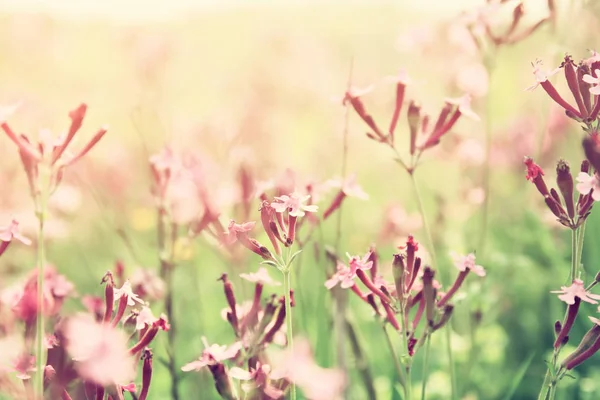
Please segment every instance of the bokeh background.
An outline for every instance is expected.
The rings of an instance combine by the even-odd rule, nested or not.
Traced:
[[[406,94],[435,116],[445,98],[470,93],[481,122],[461,119],[439,146],[425,154],[417,175],[434,235],[442,278],[454,275],[449,251],[472,252],[480,246],[486,130],[491,132],[490,214],[485,249],[477,259],[489,271],[485,281],[467,284],[452,321],[452,338],[461,399],[535,398],[546,368],[544,361],[553,342],[553,321],[562,317],[563,307],[551,291],[566,283],[570,259],[569,234],[550,216],[536,190],[524,179],[523,155],[534,156],[553,180],[555,162],[563,156],[575,169],[581,160],[581,129],[561,113],[541,90],[525,91],[534,81],[530,63],[540,58],[550,70],[569,52],[577,61],[598,47],[600,7],[593,1],[557,1],[558,19],[555,28],[548,24],[520,43],[497,49],[491,76],[477,48],[461,26],[465,12],[477,10],[485,1],[431,1],[413,2],[138,2],[3,1],[0,7],[0,105],[22,102],[10,125],[33,136],[43,127],[59,132],[67,128],[67,112],[84,100],[89,108],[79,145],[100,125],[109,124],[110,131],[88,157],[68,171],[51,204],[47,259],[76,284],[78,294],[101,294],[100,278],[121,259],[128,273],[139,267],[157,270],[155,215],[150,189],[148,158],[167,144],[200,156],[207,171],[206,178],[226,224],[239,191],[237,173],[243,165],[259,180],[277,178],[293,170],[299,182],[322,182],[341,174],[346,110],[341,102],[349,77],[357,87],[376,86],[363,100],[376,117],[387,121],[393,109],[394,87],[383,79],[405,69],[413,80]],[[368,202],[350,198],[344,205],[339,250],[363,254],[371,243],[377,243],[384,273],[390,276],[390,258],[409,232],[426,244],[410,181],[387,148],[367,139],[363,122],[351,114],[348,126],[347,168],[370,196]],[[183,366],[202,352],[201,336],[222,344],[235,340],[220,312],[226,305],[217,277],[228,271],[240,298],[250,298],[253,288],[237,274],[258,269],[257,259],[249,255],[233,265],[224,261],[211,241],[203,237],[179,244],[180,256],[175,276],[175,319],[178,323],[176,359]],[[331,326],[332,298],[323,285],[329,262],[315,257],[309,245],[295,271],[296,302],[295,319],[296,334],[309,338],[320,366],[335,367],[337,346]],[[0,222],[16,215],[25,234],[34,238],[36,222],[26,180],[14,145],[0,136]],[[368,308],[351,297],[348,314],[358,333],[380,399],[400,398],[381,329]],[[562,383],[559,399],[595,399],[600,397],[600,363],[596,356]],[[433,339],[428,399],[449,399],[450,385],[442,335]],[[0,260],[0,288],[10,285],[35,266],[34,249],[15,246]],[[587,228],[583,262],[586,275],[592,278],[600,264],[600,216],[593,212]],[[217,399],[208,371],[182,374],[181,391],[183,398]],[[356,360],[348,344],[349,399],[367,398],[356,371]],[[169,379],[166,369],[156,363],[151,399],[169,398]],[[525,1],[524,27],[547,15],[546,1]],[[314,241],[331,246],[336,240],[336,224],[330,223]],[[403,112],[396,140],[408,144],[408,129]],[[586,318],[578,319],[572,335],[579,337],[590,327]],[[413,379],[418,394],[422,357],[416,357]],[[80,298],[67,301],[67,310],[82,310]],[[510,12],[496,16],[500,25],[510,21]],[[163,336],[155,346],[160,357],[165,341]],[[592,305],[583,311],[593,316]]]

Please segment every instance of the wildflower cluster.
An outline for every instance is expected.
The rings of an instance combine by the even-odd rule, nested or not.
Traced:
[[[254,283],[254,295],[252,300],[241,304],[237,303],[233,285],[226,274],[221,275],[226,300],[228,307],[222,311],[223,317],[232,326],[236,341],[228,346],[215,344],[211,345],[203,338],[205,348],[200,358],[183,366],[182,371],[199,371],[207,367],[213,376],[217,392],[225,399],[282,399],[294,381],[306,394],[316,393],[309,398],[324,399],[336,398],[345,383],[338,371],[322,369],[315,364],[307,348],[288,350],[287,355],[272,360],[268,353],[269,348],[287,345],[285,324],[287,309],[285,296],[271,295],[263,299],[263,290],[265,285],[277,286],[282,285],[270,277],[266,268],[262,267],[255,273],[244,273],[239,275],[245,280]],[[327,390],[320,390],[318,381],[329,375],[332,379],[327,384]],[[232,379],[243,381],[241,386],[233,384]],[[237,387],[241,387],[243,394],[238,392]],[[294,306],[293,296],[290,305]]]
[[[402,248],[402,253],[394,254],[392,263],[393,283],[387,281],[378,273],[379,257],[374,248],[362,257],[348,255],[348,265],[336,259],[337,271],[324,284],[329,290],[339,284],[343,289],[350,289],[362,301],[372,308],[376,317],[380,318],[384,323],[392,326],[395,331],[399,332],[404,343],[403,350],[408,356],[405,366],[406,370],[410,370],[411,360],[430,335],[447,324],[453,312],[454,305],[450,302],[462,285],[469,272],[485,277],[485,270],[479,265],[475,265],[475,255],[455,256],[455,265],[460,271],[450,288],[443,293],[441,284],[435,279],[435,270],[427,265],[422,265],[422,258],[418,255],[419,245],[411,235]],[[363,284],[367,291],[360,288],[356,279]],[[420,324],[423,319],[425,324]]]

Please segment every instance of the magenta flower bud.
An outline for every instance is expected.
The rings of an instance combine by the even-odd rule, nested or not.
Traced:
[[[579,91],[585,107],[587,111],[588,119],[589,120],[591,115],[590,115],[593,108],[591,101],[591,94],[589,90],[592,86],[584,80],[583,77],[585,75],[591,75],[591,71],[590,71],[588,66],[584,64],[577,65],[577,82],[579,87]]]
[[[386,141],[386,137],[379,128],[375,122],[373,118],[367,111],[362,101],[359,96],[354,93],[353,94],[351,90],[346,93],[344,100],[344,104],[349,101],[352,106],[360,118],[370,127],[377,137],[377,140]]]
[[[563,197],[567,210],[569,218],[574,218],[575,212],[574,202],[573,198],[574,188],[573,178],[570,172],[570,168],[567,162],[561,159],[557,164],[557,185]]]
[[[412,331],[415,332],[419,322],[420,322],[423,313],[425,309],[425,302],[423,297],[422,296],[419,302],[419,306],[416,312],[412,322]],[[408,311],[407,309],[406,312]]]
[[[406,288],[407,291],[410,291],[418,275],[422,262],[421,258],[416,256],[415,260],[411,278]]]
[[[287,236],[285,244],[286,248],[292,245],[295,239],[296,230],[297,216],[288,215],[288,229]]]
[[[225,296],[228,304],[230,308],[231,318],[231,324],[233,328],[235,334],[239,337],[239,325],[236,308],[236,301],[233,289],[233,286],[225,273],[219,278],[223,283]]]
[[[557,349],[564,344],[564,339],[569,333],[572,327],[577,315],[581,301],[580,297],[574,297],[574,303],[569,305],[568,306],[567,314],[566,319],[556,339],[554,344],[554,348]]]
[[[550,193],[543,178],[544,173],[540,166],[535,163],[532,158],[525,156],[524,163],[527,168],[527,172],[526,179],[534,183],[539,192],[545,197],[550,195]]]
[[[586,158],[594,169],[596,171],[600,171],[600,147],[598,141],[598,134],[599,133],[595,132],[591,135],[589,135],[584,138],[582,144]],[[600,103],[600,101],[597,102]]]
[[[425,300],[426,308],[426,317],[429,325],[432,326],[434,320],[435,300],[436,292],[433,286],[433,280],[435,273],[429,266],[425,266],[422,278],[423,282],[423,295]]]
[[[576,69],[573,61],[570,55],[566,55],[562,64],[563,69],[564,67],[565,76],[568,86],[577,104],[580,114],[584,117],[588,115],[588,110],[585,105],[583,99],[581,95],[579,83]]]
[[[263,201],[259,210],[261,214],[261,222],[265,231],[271,242],[276,253],[276,254],[281,255],[281,251],[278,240],[279,232],[277,231],[277,227],[274,221],[274,215],[275,211],[268,201]]]
[[[394,254],[393,257],[392,268],[396,291],[398,298],[401,302],[404,295],[404,274],[405,268],[404,264],[403,255],[398,254]]]
[[[407,116],[410,130],[410,154],[414,156],[416,149],[416,138],[419,131],[421,120],[421,114],[420,116],[421,107],[412,100],[409,105]]]
[[[105,311],[103,319],[104,323],[108,323],[111,321],[114,304],[114,282],[112,273],[108,270],[102,279],[101,283],[105,283]]]
[[[391,303],[392,301],[381,289],[376,286],[366,274],[364,270],[360,269],[356,269],[356,275],[367,288],[376,295],[379,296],[383,303]]]
[[[389,128],[389,132],[392,144],[394,143],[394,133],[399,117],[403,104],[404,97],[405,95],[406,83],[399,80],[396,85],[396,93],[395,106]]]
[[[400,331],[400,326],[395,316],[395,314],[388,302],[382,301],[382,304],[386,313],[386,317],[387,321],[391,324],[396,331]]]
[[[347,196],[345,192],[343,190],[339,190],[339,191],[336,195],[332,201],[330,205],[323,214],[323,220],[325,220],[335,211],[340,207],[343,201]]]
[[[554,329],[555,337],[557,337],[558,336],[562,329],[562,324],[560,320],[556,320],[554,325]]]
[[[582,118],[582,114],[566,101],[562,98],[556,89],[550,81],[547,79],[539,83],[549,96],[553,100],[559,105],[565,109],[565,110],[571,118],[581,120]]]
[[[368,261],[372,262],[372,266],[370,270],[371,279],[375,280],[378,270],[378,262],[379,256],[376,250],[375,244],[372,244],[369,250],[370,254],[368,260]]]
[[[466,270],[460,272],[452,286],[448,291],[442,298],[438,303],[438,307],[443,307],[453,296],[458,290],[464,281],[467,275],[470,270],[466,268]]]
[[[280,300],[279,310],[273,325],[266,333],[263,338],[261,342],[263,344],[267,344],[273,341],[275,334],[280,330],[283,325],[285,321],[286,312],[285,305],[285,300],[282,301]],[[262,330],[258,330],[258,332],[262,332],[271,321],[276,307],[273,307],[273,310],[270,315],[267,322],[264,326]],[[267,315],[267,311],[265,309],[265,315]],[[263,321],[266,319],[263,315]],[[263,325],[261,320],[261,327]]]
[[[450,319],[452,315],[454,307],[453,305],[446,305],[443,310],[442,316],[441,316],[440,320],[432,326],[433,331],[437,330],[445,326]]]
[[[369,293],[366,297],[366,301],[373,309],[376,315],[379,316],[381,315],[379,309],[375,300],[375,296],[371,293]]]
[[[569,371],[579,365],[589,358],[600,349],[600,325],[595,324],[584,336],[576,350],[564,359],[561,365]]]
[[[209,363],[208,367],[212,373],[216,389],[219,394],[223,399],[228,400],[235,400],[238,398],[234,394],[232,387],[231,382],[225,368],[224,364],[220,363],[210,364]]]
[[[583,160],[580,167],[580,171],[585,173],[589,173],[590,165],[589,161],[585,160]]]
[[[139,400],[146,400],[149,391],[152,375],[152,361],[153,355],[151,349],[145,349],[142,356],[143,361],[142,374],[142,388],[139,396]]]

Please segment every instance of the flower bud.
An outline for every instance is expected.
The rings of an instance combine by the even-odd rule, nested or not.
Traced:
[[[557,170],[557,185],[563,197],[567,210],[569,218],[573,218],[575,214],[575,210],[573,196],[574,184],[572,175],[570,171],[570,167],[566,161],[562,159],[558,161],[556,172]]]

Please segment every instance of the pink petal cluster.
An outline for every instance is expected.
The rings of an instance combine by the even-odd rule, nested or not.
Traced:
[[[469,270],[477,275],[482,277],[486,275],[485,269],[480,265],[475,265],[475,254],[469,253],[468,255],[462,256],[454,254],[453,256],[454,260],[454,264],[457,269],[462,272],[463,271]]]
[[[214,344],[209,346],[206,338],[202,338],[205,347],[206,347],[201,356],[198,360],[188,363],[181,368],[182,371],[187,372],[194,370],[199,371],[203,368],[210,365],[214,365],[223,361],[236,357],[242,346],[241,342],[237,342],[230,346]]]
[[[290,216],[297,217],[301,217],[305,215],[305,212],[315,212],[318,210],[318,206],[314,205],[306,205],[305,203],[309,200],[311,196],[309,195],[301,196],[299,193],[295,192],[290,195],[284,195],[275,197],[275,201],[272,202],[271,205],[275,210],[276,212],[281,213],[288,211]]]
[[[64,331],[67,351],[75,362],[75,368],[82,378],[104,386],[127,383],[135,378],[135,359],[128,353],[128,339],[124,332],[114,329],[110,325],[98,323],[86,315],[79,315],[66,320]]]
[[[597,174],[589,174],[584,172],[580,172],[576,178],[577,182],[576,188],[580,193],[584,195],[588,194],[592,191],[592,197],[594,201],[600,201],[600,180]]]
[[[570,305],[575,304],[575,298],[579,298],[583,301],[593,304],[597,304],[599,302],[595,301],[600,299],[600,295],[592,294],[586,291],[584,285],[583,281],[579,279],[575,279],[570,287],[561,286],[561,290],[557,291],[551,291],[551,293],[561,293],[558,297],[560,300]]]
[[[272,279],[269,274],[267,269],[263,267],[260,267],[257,272],[253,273],[244,273],[240,274],[241,278],[249,281],[254,283],[258,283],[276,286],[280,285],[281,283]]]

